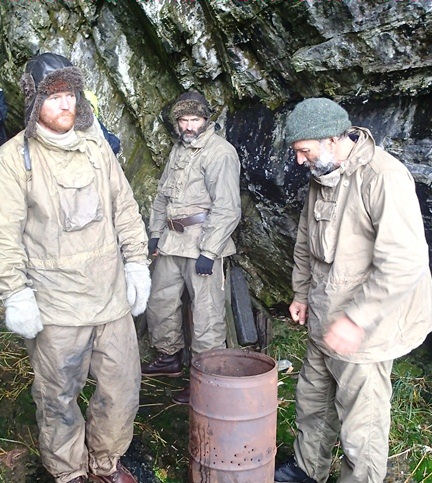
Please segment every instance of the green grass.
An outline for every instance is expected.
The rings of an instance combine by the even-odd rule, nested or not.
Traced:
[[[420,348],[409,355],[395,361],[392,374],[393,391],[392,404],[392,421],[390,433],[389,476],[386,481],[432,483],[432,354]],[[279,319],[273,322],[274,337],[268,351],[270,355],[276,359],[289,359],[293,364],[293,370],[290,374],[279,373],[279,400],[277,437],[278,451],[278,459],[282,460],[293,451],[292,447],[296,432],[295,421],[295,390],[297,377],[305,351],[307,338],[306,329],[288,321]],[[342,451],[339,445],[334,448],[331,478],[328,482],[335,481],[338,471],[338,461]]]
[[[395,362],[392,376],[393,388],[389,468],[393,478],[385,481],[432,483],[432,355],[419,348],[411,354]],[[37,443],[37,431],[34,414],[35,410],[30,393],[32,371],[21,339],[9,333],[0,331],[0,483],[25,481],[12,474],[6,464],[11,455],[24,462],[22,471],[42,472]],[[171,404],[172,392],[180,387],[186,380],[143,379],[140,409],[135,422],[135,434],[148,450],[155,475],[164,483],[177,483],[187,480],[188,452],[187,448],[188,426],[188,408]],[[292,372],[279,372],[279,400],[277,436],[278,459],[282,460],[291,453],[296,432],[295,419],[295,388],[306,346],[307,334],[306,330],[285,320],[275,320],[273,326],[274,337],[267,352],[277,360],[288,359],[293,363]],[[80,407],[84,411],[94,388],[94,382],[89,380],[80,398]],[[338,473],[338,464],[342,451],[340,446],[335,446],[332,472],[329,482],[334,482]]]
[[[279,373],[279,384],[278,395],[279,401],[277,435],[277,441],[280,448],[279,455],[285,454],[285,446],[291,448],[294,441],[296,432],[295,423],[295,389],[297,380],[297,376],[300,370],[305,352],[307,339],[305,330],[297,326],[290,327],[285,321],[275,320],[273,324],[273,339],[268,348],[268,354],[273,357],[276,361],[286,359],[292,362],[292,370],[288,371],[283,371]]]
[[[408,451],[411,462],[410,469],[414,481],[432,482],[432,375],[430,370],[425,369],[420,361],[424,361],[431,357],[421,349],[408,356],[395,362],[392,376],[393,384],[392,411],[392,423],[390,435],[390,442],[392,454],[400,454]]]

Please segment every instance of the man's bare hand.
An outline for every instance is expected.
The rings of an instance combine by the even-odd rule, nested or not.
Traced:
[[[290,306],[289,309],[290,314],[294,322],[298,322],[300,325],[304,325],[307,319],[307,304],[302,303],[297,301],[293,301]]]
[[[329,328],[324,337],[324,341],[327,346],[338,354],[345,355],[351,354],[357,352],[364,337],[365,332],[364,329],[354,323],[351,319],[346,316],[344,316],[337,319]]]

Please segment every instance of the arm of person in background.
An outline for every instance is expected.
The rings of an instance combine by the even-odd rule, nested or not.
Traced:
[[[116,155],[120,152],[121,148],[121,143],[119,138],[105,127],[105,126],[98,118],[98,121],[105,139],[106,139],[115,155]]]
[[[3,90],[0,87],[0,122],[5,122],[7,114],[8,109]]]
[[[120,151],[121,147],[120,139],[114,134],[108,130],[99,118],[99,108],[97,96],[96,97],[95,93],[89,90],[85,90],[84,93],[86,98],[89,102],[92,108],[94,115],[97,120],[97,124],[100,128],[104,137],[109,144],[111,148],[116,156]]]
[[[351,304],[345,311],[345,315],[337,319],[329,328],[324,340],[330,348],[341,354],[355,353],[360,346],[368,327],[379,324],[390,308],[399,306],[413,291],[418,283],[429,272],[428,259],[428,250],[424,235],[423,223],[413,180],[409,172],[401,169],[389,170],[375,176],[368,185],[364,198],[366,207],[376,234],[371,270],[368,278],[359,286]]]
[[[8,139],[7,133],[6,131],[5,122],[7,114],[7,104],[4,95],[4,93],[0,87],[0,145],[4,144]]]
[[[27,188],[26,175],[24,169],[24,163],[22,159],[22,168],[19,173],[14,171],[6,160],[9,156],[7,152],[0,155],[0,169],[2,174],[0,178],[0,189],[4,196],[4,200],[0,205],[0,251],[2,255],[0,259],[0,293],[6,309],[5,316],[5,323],[8,329],[26,338],[34,338],[43,328],[39,310],[33,291],[30,287],[31,283],[27,276],[27,257],[24,247],[22,237],[27,219],[27,213],[26,192]]]
[[[292,283],[294,294],[294,299],[289,308],[290,314],[293,321],[303,325],[306,323],[308,314],[308,295],[311,277],[310,270],[310,254],[308,244],[308,236],[307,219],[308,201],[306,201],[300,216],[294,253],[294,265],[292,275]]]
[[[203,233],[199,248],[201,253],[196,263],[196,271],[200,274],[211,275],[214,259],[220,257],[227,242],[240,221],[241,215],[241,206],[239,182],[240,166],[237,154],[234,148],[224,151],[223,156],[211,158],[205,167],[204,181],[212,203],[208,216],[203,224]]]

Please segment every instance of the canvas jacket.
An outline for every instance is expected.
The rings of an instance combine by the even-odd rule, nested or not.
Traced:
[[[301,215],[294,253],[293,286],[296,301],[308,304],[309,317],[308,322],[310,338],[327,354],[339,359],[355,362],[373,362],[393,359],[406,353],[421,343],[432,328],[432,288],[427,246],[422,219],[413,179],[403,164],[376,145],[370,133],[367,129],[355,128],[359,137],[347,160],[335,171],[318,179],[311,179],[309,194]],[[344,313],[365,331],[365,338],[358,352],[348,356],[337,355],[324,345],[323,336],[330,323]]]
[[[23,152],[23,131],[0,148],[0,191],[3,197],[0,209],[0,293],[3,299],[27,286],[33,287],[44,324],[81,326],[101,324],[121,318],[130,311],[126,296],[124,262],[148,263],[144,225],[131,189],[115,156],[95,125],[85,131],[77,131],[78,141],[74,147],[66,150],[46,142],[38,137],[28,139],[32,166],[31,172],[25,170]]]
[[[159,183],[157,194],[152,207],[149,226],[152,238],[160,238],[158,248],[161,254],[197,258],[201,254],[211,259],[234,254],[236,249],[230,236],[239,222],[241,213],[239,183],[240,164],[235,148],[223,138],[215,133],[213,122],[193,143],[186,145],[179,141],[173,148]],[[186,227],[183,233],[169,230],[167,226],[167,218],[180,219],[203,212],[208,213],[204,224],[197,224]]]

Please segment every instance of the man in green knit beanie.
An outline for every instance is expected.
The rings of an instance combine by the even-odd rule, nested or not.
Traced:
[[[308,326],[308,348],[297,384],[296,403],[298,434],[294,444],[294,456],[276,469],[275,482],[324,482],[328,479],[332,456],[332,448],[339,437],[344,453],[339,481],[345,483],[382,483],[387,471],[388,435],[390,426],[391,372],[393,360],[420,345],[432,328],[432,285],[423,222],[412,177],[402,163],[376,145],[369,130],[352,126],[347,112],[335,102],[324,98],[309,98],[298,104],[288,118],[286,129],[287,138],[294,151],[297,163],[308,167],[311,173],[309,192],[300,218],[295,248],[292,279],[294,299],[289,309],[293,321]]]

